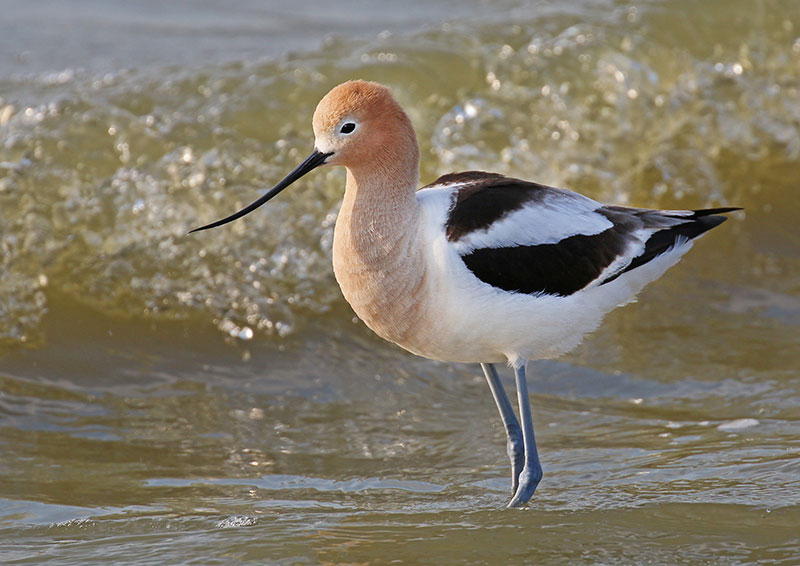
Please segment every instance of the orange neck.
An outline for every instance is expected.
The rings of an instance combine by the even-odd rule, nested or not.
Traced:
[[[412,136],[413,146],[400,147],[390,153],[377,151],[367,167],[348,167],[346,191],[335,229],[333,252],[334,272],[345,297],[358,315],[371,329],[384,338],[402,345],[406,344],[415,326],[423,314],[425,272],[419,233],[420,210],[415,195],[418,177],[418,153],[416,141]]]

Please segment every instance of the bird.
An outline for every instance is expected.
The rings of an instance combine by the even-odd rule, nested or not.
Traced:
[[[192,230],[196,232],[224,225],[257,209],[310,171],[323,166],[344,166],[347,180],[334,231],[332,259],[334,273],[343,295],[361,321],[379,336],[416,355],[447,362],[480,364],[505,428],[513,494],[506,507],[520,507],[530,500],[543,476],[535,439],[526,369],[529,360],[554,358],[575,348],[585,335],[597,328],[606,312],[632,301],[639,291],[677,262],[699,236],[722,223],[736,207],[689,210],[661,210],[604,205],[582,194],[496,173],[472,171],[445,174],[419,190],[419,148],[412,122],[386,85],[355,79],[334,87],[320,101],[313,115],[314,149],[306,159],[260,198],[230,216]],[[519,419],[515,414],[495,366],[506,362],[514,371]]]

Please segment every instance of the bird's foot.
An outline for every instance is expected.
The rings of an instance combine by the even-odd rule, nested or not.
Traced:
[[[530,468],[527,466],[524,467],[518,478],[519,484],[512,498],[507,505],[508,508],[512,508],[519,507],[527,503],[534,493],[542,477],[542,469],[538,462]]]

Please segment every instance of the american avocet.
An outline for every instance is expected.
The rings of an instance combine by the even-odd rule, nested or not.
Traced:
[[[535,440],[525,370],[528,359],[551,358],[574,348],[586,333],[597,327],[605,313],[632,300],[641,289],[675,263],[692,245],[692,240],[726,220],[718,214],[738,209],[656,210],[604,205],[577,193],[491,173],[474,171],[445,175],[418,191],[419,155],[415,132],[408,117],[386,87],[372,82],[350,81],[333,88],[319,103],[313,117],[314,151],[270,191],[237,213],[192,231],[216,227],[249,214],[316,166],[341,165],[346,168],[346,190],[334,231],[333,262],[335,276],[345,297],[361,320],[380,336],[419,356],[451,362],[480,363],[505,426],[512,469],[512,498],[507,506],[518,507],[530,499],[542,476]],[[505,361],[514,369],[520,417],[518,421],[493,364]]]

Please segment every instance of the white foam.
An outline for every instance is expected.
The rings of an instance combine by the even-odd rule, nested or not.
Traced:
[[[734,432],[755,426],[759,424],[758,420],[751,418],[740,418],[742,419],[737,419],[723,423],[717,426],[717,430],[725,432]]]

